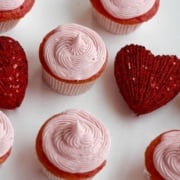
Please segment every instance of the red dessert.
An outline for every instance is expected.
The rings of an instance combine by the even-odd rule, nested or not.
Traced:
[[[138,115],[148,113],[164,105],[174,98],[178,94],[180,90],[180,63],[179,59],[175,56],[171,55],[154,56],[150,51],[145,49],[145,47],[131,44],[133,45],[128,45],[122,48],[117,54],[115,60],[114,69],[114,73],[117,84],[120,91],[124,99],[132,110]]]
[[[20,44],[15,40],[9,37],[1,36],[0,39],[0,91],[0,108],[12,109],[17,107],[21,104],[24,97],[27,85],[28,79],[28,66],[25,52],[24,51]]]

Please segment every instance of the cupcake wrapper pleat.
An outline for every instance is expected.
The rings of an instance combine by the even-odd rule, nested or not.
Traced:
[[[149,172],[148,173],[147,169],[144,169],[144,173],[146,178],[148,179],[146,180],[151,180],[151,176]]]
[[[43,69],[42,72],[42,76],[44,80],[50,88],[51,88],[60,94],[65,95],[73,96],[74,95],[78,95],[83,93],[89,89],[94,83],[94,81],[87,82],[83,83],[72,83],[61,81],[55,78],[48,73]]]
[[[49,180],[67,180],[67,179],[60,177],[56,176],[49,171],[47,170],[46,169],[42,164],[41,166],[42,170],[46,176],[47,176]],[[83,180],[92,180],[92,178],[83,178],[85,179],[80,179]]]
[[[41,165],[42,170],[46,176],[47,176],[49,180],[66,180],[66,179],[59,177],[58,177],[51,173],[42,166],[44,165]]]
[[[129,24],[122,24],[115,22],[108,18],[107,18],[101,14],[94,8],[92,8],[93,14],[98,23],[108,31],[115,34],[127,34],[136,30],[141,24],[127,25]]]
[[[19,21],[19,19],[14,19],[16,20],[12,20],[1,22],[0,23],[0,30],[1,34],[2,32],[6,32],[10,30],[11,29],[16,26]]]

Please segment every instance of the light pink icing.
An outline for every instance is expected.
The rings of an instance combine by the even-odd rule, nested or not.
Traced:
[[[55,75],[64,79],[71,80],[79,80],[86,79],[97,73],[105,62],[107,56],[106,52],[106,48],[104,43],[101,37],[94,31],[88,28],[81,25],[75,24],[65,24],[67,25],[62,25],[55,29],[55,31],[47,40],[44,46],[44,57],[46,63],[50,69]]]
[[[162,140],[158,146],[156,148],[153,157],[154,164],[156,168],[156,169],[164,179],[169,180],[179,180],[180,178],[180,131],[171,131],[173,132],[169,132],[163,135]]]
[[[6,115],[2,112],[0,110],[0,157],[1,157],[6,154],[11,147],[12,147],[14,139],[14,130],[10,121]]]
[[[151,9],[155,2],[155,0],[101,0],[101,2],[106,11],[114,17],[117,18],[124,19],[128,19],[132,18],[137,17],[144,14],[145,13],[149,10]]]
[[[13,10],[21,6],[24,2],[24,0],[0,0],[0,10],[3,11],[9,10]]]
[[[101,122],[100,122],[93,116],[81,110],[76,110],[72,109],[64,112],[54,117],[47,124],[43,131],[43,135],[42,140],[43,151],[44,151],[47,157],[53,165],[62,170],[71,173],[82,173],[87,172],[93,170],[103,163],[107,156],[109,152],[110,146],[110,138],[109,134]]]

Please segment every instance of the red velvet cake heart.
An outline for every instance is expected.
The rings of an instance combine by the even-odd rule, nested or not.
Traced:
[[[174,98],[180,91],[180,60],[175,56],[165,55],[159,56],[154,56],[150,51],[145,49],[145,47],[131,44],[124,47],[117,53],[115,60],[114,69],[114,73],[117,84],[120,91],[124,99],[132,110],[138,115],[147,113],[151,112],[164,105]]]
[[[24,97],[27,85],[28,77],[28,66],[25,52],[19,43],[13,39],[9,37],[1,36],[0,39],[0,108],[8,109],[12,109],[17,107],[21,104]]]

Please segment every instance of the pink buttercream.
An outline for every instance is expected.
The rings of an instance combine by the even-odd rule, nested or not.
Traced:
[[[149,10],[151,9],[155,2],[155,0],[101,0],[101,2],[106,11],[114,17],[117,18],[124,19],[128,19],[132,18],[137,17],[144,14],[145,13]]]
[[[43,135],[42,140],[43,144],[43,150],[50,161],[53,165],[62,170],[71,173],[82,173],[87,172],[93,170],[103,163],[106,158],[110,148],[110,139],[109,134],[101,122],[97,121],[95,117],[81,110],[75,110],[71,109],[64,112],[55,116],[48,122],[43,131]]]
[[[1,157],[6,154],[11,147],[12,147],[14,139],[14,130],[10,121],[6,115],[2,112],[0,110],[0,157]]]
[[[156,147],[153,157],[154,164],[156,168],[156,169],[164,179],[169,180],[179,180],[180,178],[180,131],[172,131],[163,135],[161,143]]]
[[[0,11],[13,10],[21,6],[24,2],[24,0],[0,0]]]
[[[56,76],[69,80],[79,80],[86,79],[90,77],[99,71],[105,62],[107,56],[106,52],[106,48],[104,43],[101,37],[94,31],[86,27],[76,24],[65,24],[67,25],[62,25],[55,29],[54,33],[48,38],[44,46],[44,57],[46,63],[50,69]]]

